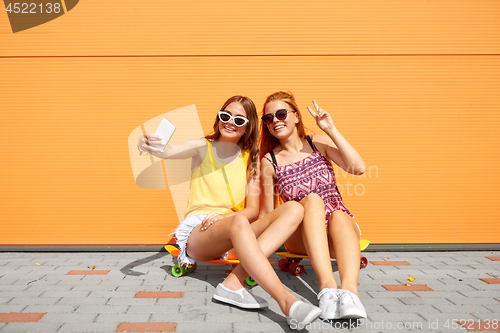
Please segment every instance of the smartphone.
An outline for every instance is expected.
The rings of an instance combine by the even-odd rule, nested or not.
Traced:
[[[176,128],[172,123],[165,118],[163,118],[154,134],[160,135],[162,138],[162,142],[164,142],[164,145],[150,145],[153,147],[163,150],[166,146],[174,133]]]

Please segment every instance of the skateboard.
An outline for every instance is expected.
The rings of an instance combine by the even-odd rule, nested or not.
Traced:
[[[309,257],[306,255],[297,254],[289,252],[278,252],[277,255],[284,258],[278,262],[279,269],[282,271],[289,272],[295,276],[301,276],[304,274],[305,270],[304,266],[299,262],[305,258]],[[368,240],[361,239],[360,242],[360,250],[363,251],[367,248],[370,243]],[[360,262],[360,270],[366,267],[368,263],[367,257],[361,257]]]
[[[180,277],[187,274],[195,271],[197,267],[197,263],[195,261],[194,265],[189,265],[183,264],[181,265],[177,264],[172,267],[172,274],[176,277]],[[205,262],[209,263],[231,265],[236,265],[241,262],[237,259],[227,259],[223,260],[219,259],[214,259]],[[180,251],[176,245],[168,244],[164,247],[173,257],[178,257]],[[249,286],[253,286],[257,285],[257,282],[253,280],[249,275],[246,279],[246,282]],[[271,264],[275,263],[275,261],[270,261]]]

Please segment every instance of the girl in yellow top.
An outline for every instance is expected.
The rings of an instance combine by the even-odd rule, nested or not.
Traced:
[[[185,219],[176,230],[176,238],[182,255],[178,256],[183,263],[191,263],[195,260],[206,261],[222,255],[232,248],[241,262],[225,280],[216,287],[214,299],[244,308],[260,308],[267,307],[267,301],[250,293],[243,284],[248,273],[267,292],[277,301],[292,328],[302,329],[321,314],[321,310],[314,306],[301,302],[283,286],[267,258],[290,237],[302,221],[304,211],[302,205],[296,202],[286,203],[255,222],[251,223],[259,215],[259,204],[260,186],[258,151],[258,119],[255,105],[249,98],[241,96],[233,96],[226,101],[218,113],[213,127],[214,133],[202,139],[192,140],[176,145],[167,145],[163,151],[149,145],[162,145],[161,138],[154,134],[147,134],[138,139],[138,148],[161,158],[175,158],[179,159],[192,158],[192,173],[190,195]]]

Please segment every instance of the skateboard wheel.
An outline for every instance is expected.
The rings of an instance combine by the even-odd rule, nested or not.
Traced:
[[[258,283],[254,280],[253,279],[251,276],[248,276],[245,281],[248,284],[246,285],[252,286],[256,286],[257,284]]]
[[[362,269],[366,267],[368,263],[368,261],[366,257],[361,257],[360,264],[360,269]]]
[[[302,264],[298,263],[291,263],[289,267],[289,271],[292,275],[297,276],[301,276],[304,274],[305,270],[304,266]]]
[[[179,265],[174,265],[172,268],[172,272],[173,276],[178,277],[180,277],[186,273],[185,268]]]
[[[186,273],[190,273],[196,270],[197,266],[197,265],[196,261],[193,265],[189,265],[186,270]]]
[[[288,259],[283,258],[279,260],[278,265],[280,270],[286,272],[290,271],[289,270],[289,268],[290,262],[288,260]]]

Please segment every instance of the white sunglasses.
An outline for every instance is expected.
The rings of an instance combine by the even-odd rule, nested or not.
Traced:
[[[250,121],[246,118],[242,116],[233,116],[227,112],[223,111],[219,111],[218,114],[218,118],[224,123],[226,123],[232,120],[235,126],[240,127],[245,125],[245,124]]]

